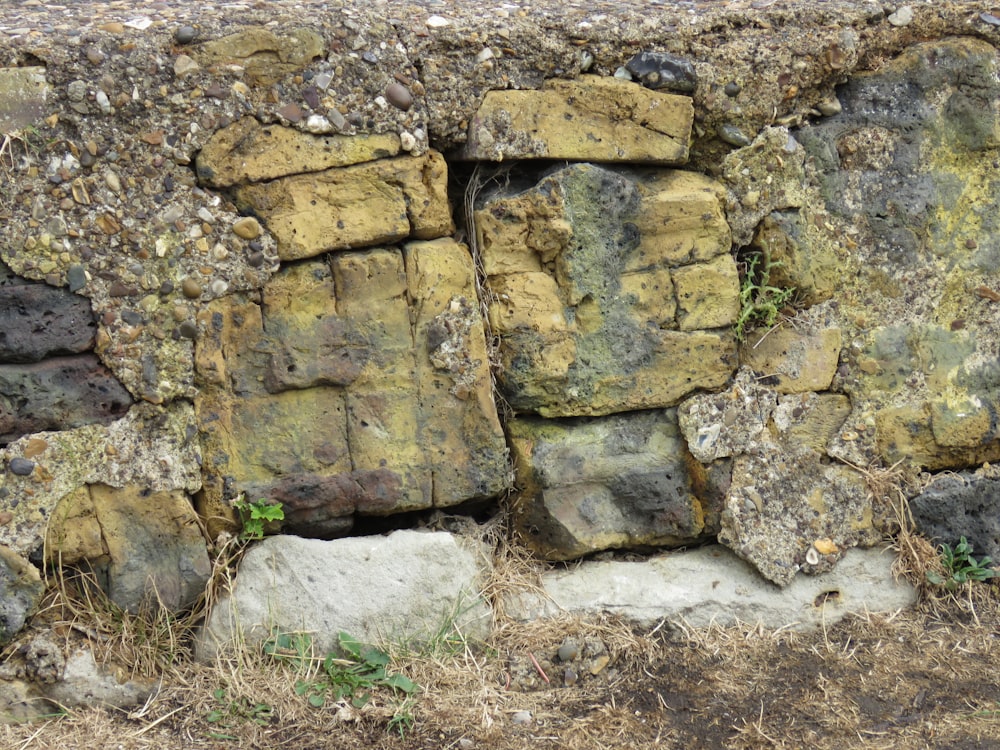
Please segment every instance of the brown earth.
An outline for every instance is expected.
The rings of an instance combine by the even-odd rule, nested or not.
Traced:
[[[376,690],[365,708],[354,710],[344,701],[313,709],[294,689],[305,675],[262,654],[208,667],[186,663],[170,671],[160,692],[146,706],[130,711],[93,708],[30,724],[0,727],[0,748],[112,748],[116,750],[192,748],[383,748],[387,750],[506,748],[964,748],[1000,748],[1000,585],[973,584],[952,594],[926,592],[918,607],[889,616],[854,617],[818,632],[771,631],[745,626],[699,630],[664,623],[650,631],[636,631],[619,622],[567,620],[500,627],[490,643],[473,646],[458,638],[443,639],[430,653],[393,653],[393,667],[423,686],[415,701],[402,705],[387,688]],[[612,661],[594,677],[582,663],[568,663],[583,674],[569,687],[555,655],[566,639],[604,642]],[[391,717],[404,717],[402,737]]]

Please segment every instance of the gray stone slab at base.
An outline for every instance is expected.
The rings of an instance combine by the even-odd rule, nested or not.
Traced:
[[[541,577],[547,599],[535,593],[510,596],[505,606],[506,612],[519,620],[532,620],[567,613],[583,615],[606,613],[617,614],[644,626],[653,626],[663,620],[683,622],[696,628],[715,624],[726,626],[741,622],[773,628],[809,629],[831,624],[852,613],[892,612],[916,603],[917,592],[910,584],[894,578],[891,570],[895,555],[888,550],[851,548],[833,571],[814,577],[799,575],[784,589],[769,583],[725,547],[709,546],[680,553],[666,554],[640,562],[614,561],[590,561],[566,570],[550,571]]]
[[[284,633],[307,633],[320,656],[336,648],[341,630],[366,643],[428,639],[444,627],[453,626],[468,637],[483,638],[489,633],[492,612],[479,596],[488,559],[484,550],[449,533],[400,530],[386,536],[356,537],[327,541],[289,536],[272,536],[253,547],[241,561],[233,592],[215,605],[200,636],[196,651],[200,659],[208,659],[230,644],[259,643],[274,630]]]

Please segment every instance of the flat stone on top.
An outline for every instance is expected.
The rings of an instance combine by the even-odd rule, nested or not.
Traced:
[[[662,165],[678,165],[687,162],[693,118],[693,104],[689,97],[656,92],[637,84],[610,77],[582,76],[576,80],[549,80],[539,91],[506,90],[488,92],[470,126],[464,157],[473,160],[491,160],[540,158],[608,162],[639,162]]]

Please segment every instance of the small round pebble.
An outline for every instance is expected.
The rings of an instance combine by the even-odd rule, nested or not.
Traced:
[[[181,288],[184,296],[190,299],[194,299],[200,297],[202,293],[202,287],[193,277],[187,277],[182,281]]]
[[[175,40],[178,44],[191,44],[197,36],[197,30],[193,27],[189,25],[184,25],[177,29],[174,36]]]
[[[190,320],[185,320],[180,325],[178,329],[179,335],[184,338],[191,339],[195,339],[197,335],[197,326],[195,322]]]
[[[28,476],[33,472],[35,465],[33,461],[19,457],[16,457],[11,459],[8,466],[11,472],[12,473],[19,476]]]
[[[560,647],[557,653],[558,657],[561,662],[568,662],[577,658],[580,653],[580,646],[574,639],[567,639]]]
[[[86,271],[83,264],[71,264],[67,270],[67,279],[69,290],[75,292],[83,288],[87,283]]]
[[[401,110],[405,111],[409,110],[413,103],[413,99],[412,95],[406,87],[397,82],[392,82],[386,87],[385,94],[386,99],[394,106]]]
[[[728,82],[724,88],[724,92],[727,96],[732,97],[736,97],[740,93],[742,89],[739,83],[733,82]]]
[[[244,239],[251,240],[258,238],[261,233],[261,228],[259,222],[254,217],[245,217],[236,221],[233,225],[233,232],[238,236]]]

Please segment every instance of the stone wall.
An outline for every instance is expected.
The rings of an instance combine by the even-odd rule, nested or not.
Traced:
[[[52,560],[96,569],[115,603],[133,610],[154,590],[171,609],[191,606],[209,576],[212,544],[237,528],[233,500],[267,498],[284,504],[283,533],[326,539],[349,535],[358,523],[432,509],[509,506],[517,536],[540,558],[569,561],[612,550],[652,551],[718,540],[776,584],[831,570],[850,548],[877,545],[892,526],[891,506],[875,478],[890,468],[904,475],[927,530],[945,542],[967,533],[986,554],[1000,552],[992,461],[1000,460],[1000,235],[996,234],[1000,148],[997,19],[961,3],[929,4],[899,16],[870,3],[819,3],[806,10],[758,2],[749,9],[666,9],[652,16],[623,5],[614,18],[575,8],[555,18],[542,11],[384,17],[365,9],[324,10],[308,23],[278,5],[222,23],[209,17],[93,22],[75,33],[8,30],[0,45],[0,260],[0,428],[4,472],[0,478],[0,639],[11,639],[42,596],[41,567]],[[745,327],[746,313],[767,302],[753,284],[791,291],[767,325]]]

